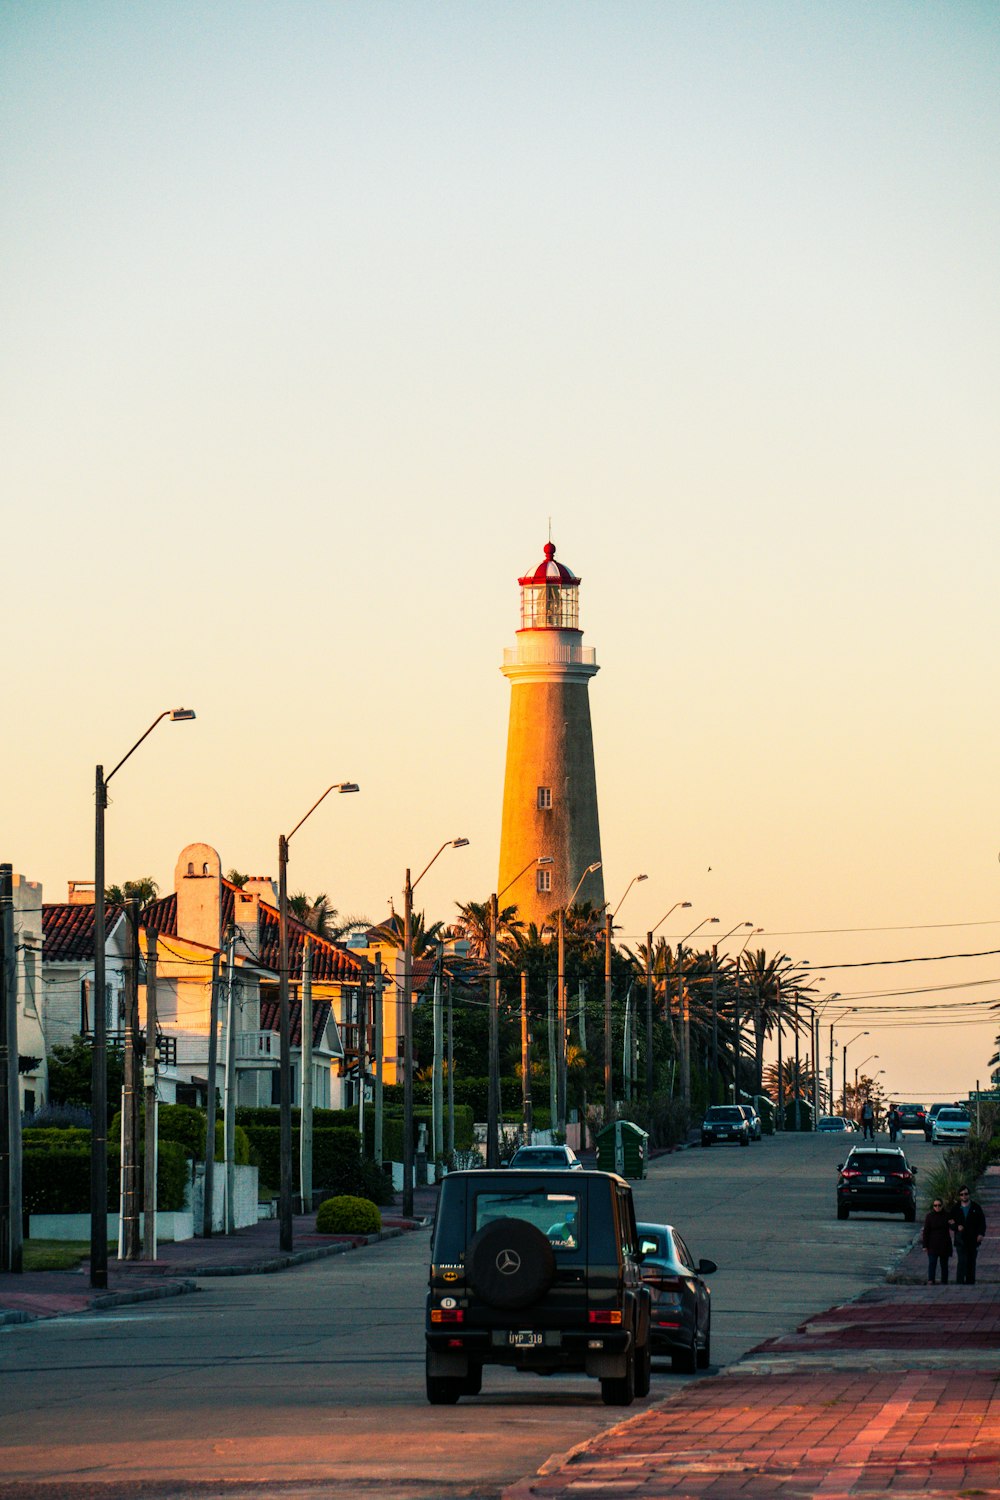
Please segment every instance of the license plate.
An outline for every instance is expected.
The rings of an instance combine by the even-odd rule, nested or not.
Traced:
[[[884,1176],[873,1175],[869,1175],[866,1181],[870,1184],[884,1184],[885,1180]]]
[[[509,1336],[509,1343],[515,1348],[530,1348],[542,1345],[542,1332],[526,1331],[510,1331]]]

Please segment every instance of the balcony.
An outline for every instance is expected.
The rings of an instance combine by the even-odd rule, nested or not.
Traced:
[[[503,664],[505,668],[538,665],[551,665],[596,667],[596,649],[575,643],[569,643],[552,638],[556,633],[542,632],[536,635],[519,635],[517,647],[503,649]]]
[[[271,1070],[279,1067],[280,1057],[280,1038],[278,1033],[272,1030],[237,1031],[234,1036],[236,1065],[241,1070]]]

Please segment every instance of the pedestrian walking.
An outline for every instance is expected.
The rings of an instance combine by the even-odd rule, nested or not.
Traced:
[[[953,1248],[950,1227],[950,1216],[945,1210],[943,1202],[939,1197],[933,1200],[931,1209],[925,1216],[920,1240],[928,1256],[927,1285],[933,1285],[936,1281],[936,1272],[939,1265],[941,1285],[947,1285],[949,1277],[949,1262]]]
[[[861,1110],[861,1120],[864,1138],[874,1140],[875,1126],[875,1111],[870,1097],[866,1097]]]
[[[888,1128],[891,1143],[895,1143],[899,1132],[899,1114],[894,1103],[890,1106],[888,1114]]]
[[[969,1188],[964,1185],[959,1189],[958,1202],[951,1211],[950,1220],[953,1233],[956,1253],[956,1281],[961,1284],[975,1285],[975,1273],[978,1250],[986,1233],[986,1221],[984,1212],[979,1203],[972,1200]]]

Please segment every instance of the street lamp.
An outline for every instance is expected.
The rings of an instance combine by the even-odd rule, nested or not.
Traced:
[[[412,892],[445,849],[469,846],[469,839],[457,837],[442,844],[415,881],[411,882],[409,867],[405,871],[404,900],[403,1051],[404,1083],[403,1161],[404,1175],[402,1211],[405,1217],[413,1217],[413,1165],[414,1153],[413,1130],[413,1074],[411,997],[412,979]]]
[[[647,874],[643,873],[633,876],[614,910],[610,912],[605,907],[605,975],[604,1018],[604,1112],[605,1124],[612,1120],[614,1109],[613,1094],[611,976],[612,942],[614,919],[633,885],[648,880]]]
[[[719,942],[724,942],[741,928],[753,929],[753,921],[747,920],[738,923],[717,941],[712,944],[712,1036],[711,1090],[710,1102],[715,1105],[718,1079],[718,970],[717,953]]]
[[[733,1103],[739,1103],[739,1074],[742,1057],[741,1048],[741,1021],[740,998],[741,960],[751,938],[764,932],[763,927],[758,927],[749,932],[735,959],[734,1033],[733,1050]]]
[[[497,961],[497,936],[499,917],[499,899],[533,867],[551,866],[554,862],[552,856],[538,856],[526,865],[501,891],[493,893],[490,898],[489,941],[489,1061],[487,1131],[487,1167],[496,1168],[499,1164],[498,1135],[499,1123],[499,1033]]]
[[[558,909],[557,930],[557,1082],[556,1098],[557,1128],[565,1135],[567,1120],[567,1040],[568,1020],[565,990],[565,914],[572,906],[586,878],[601,869],[602,861],[595,861],[586,867],[568,901]]]
[[[176,723],[196,718],[192,709],[163,710],[105,778],[102,765],[96,765],[95,883],[94,941],[95,945],[94,979],[95,997],[93,1023],[91,1152],[90,1173],[91,1242],[90,1251],[90,1284],[94,1289],[107,1288],[107,1030],[105,960],[106,925],[105,902],[105,811],[108,803],[107,788],[114,775],[165,717]]]
[[[682,963],[683,944],[705,925],[720,923],[716,916],[701,920],[677,945],[676,957],[678,996],[678,1000],[681,1012],[682,1072],[682,1097],[685,1113],[685,1127],[689,1116],[691,1100],[690,1069],[690,1025],[689,1006],[683,984]]]
[[[866,1036],[870,1034],[868,1030],[859,1032],[848,1041],[842,1044],[842,1110],[846,1115],[846,1081],[847,1077],[846,1060],[846,1055],[847,1049],[851,1044],[862,1036]]]
[[[855,1091],[857,1095],[859,1079],[859,1071],[869,1060],[877,1060],[880,1054],[869,1054],[860,1064],[855,1067]]]
[[[279,1029],[280,1045],[279,1068],[279,1147],[280,1169],[279,1202],[279,1246],[284,1253],[293,1249],[292,1195],[292,1139],[291,1116],[292,1101],[288,969],[288,908],[287,885],[288,843],[297,831],[331,792],[354,793],[359,792],[359,786],[351,781],[330,785],[287,835],[279,835],[278,846],[279,886]]]

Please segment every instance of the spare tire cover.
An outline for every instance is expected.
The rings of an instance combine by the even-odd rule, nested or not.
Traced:
[[[547,1237],[534,1225],[516,1218],[503,1218],[492,1221],[477,1232],[469,1243],[467,1258],[467,1275],[473,1290],[489,1305],[502,1309],[521,1309],[538,1300],[551,1286],[555,1272],[555,1257]]]

